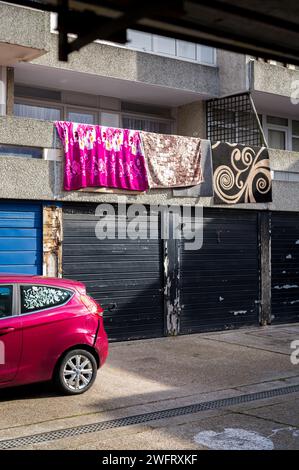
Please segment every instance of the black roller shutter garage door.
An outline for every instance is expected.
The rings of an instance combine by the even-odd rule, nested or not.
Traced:
[[[205,331],[222,330],[258,324],[259,298],[259,261],[258,246],[257,213],[251,211],[204,209],[203,247],[195,252],[184,249],[184,239],[181,240],[180,280],[181,286],[181,333],[185,334]]]
[[[163,295],[162,244],[160,239],[133,240],[129,239],[110,239],[98,240],[95,235],[95,227],[100,218],[95,216],[95,206],[90,204],[83,207],[69,206],[64,207],[63,224],[64,233],[63,242],[63,276],[84,282],[90,295],[96,299],[103,307],[114,306],[113,310],[105,312],[105,326],[110,340],[124,340],[155,337],[163,336],[164,330]]]
[[[272,323],[278,323],[299,322],[299,213],[272,213],[271,218],[272,256]]]

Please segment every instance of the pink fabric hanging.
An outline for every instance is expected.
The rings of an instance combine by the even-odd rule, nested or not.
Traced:
[[[147,191],[148,183],[144,155],[142,149],[141,139],[139,131],[83,124],[61,121],[57,121],[55,125],[64,148],[65,156],[64,189],[68,191],[76,190],[88,187],[104,187],[124,189],[136,191]]]

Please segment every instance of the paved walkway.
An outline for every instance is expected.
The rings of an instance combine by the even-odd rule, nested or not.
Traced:
[[[109,361],[99,373],[96,383],[90,391],[80,397],[62,397],[55,394],[47,384],[0,390],[0,440],[4,440],[140,414],[241,395],[297,385],[299,386],[299,365],[292,365],[290,343],[299,337],[299,325],[284,325],[233,331],[111,344]],[[282,448],[299,449],[299,392],[221,407],[216,409],[152,421],[131,426],[84,434],[70,438],[55,439],[21,448],[56,449],[170,449],[243,448]]]

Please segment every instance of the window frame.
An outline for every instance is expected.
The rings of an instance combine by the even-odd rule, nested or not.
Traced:
[[[75,292],[71,288],[67,288],[61,287],[61,289],[66,291],[70,293],[71,294],[69,298],[62,304],[57,305],[49,307],[41,308],[39,310],[35,310],[30,312],[22,313],[22,299],[21,288],[27,286],[33,286],[51,288],[55,289],[59,289],[60,288],[56,285],[44,284],[28,282],[29,283],[23,282],[18,284],[17,285],[17,309],[18,313],[16,314],[21,317],[22,317],[39,313],[46,311],[51,310],[62,307],[69,303],[73,298],[75,296]]]
[[[9,316],[4,317],[0,317],[0,323],[2,320],[6,320],[17,317],[18,315],[18,299],[17,294],[18,296],[17,289],[17,285],[14,283],[0,283],[0,287],[11,287],[12,289],[12,314]]]
[[[274,148],[269,145],[269,131],[275,131],[279,132],[284,133],[285,137],[285,148],[283,149],[276,149],[279,150],[289,150],[289,144],[288,129],[287,127],[275,125],[270,124],[270,125],[267,126],[267,140],[269,147],[270,148]]]
[[[292,151],[294,152],[298,152],[298,150],[294,150],[293,147],[293,139],[295,139],[299,140],[299,133],[297,134],[296,135],[293,131],[293,121],[299,121],[298,119],[291,119],[291,124],[290,122],[291,130],[291,141]]]
[[[112,42],[97,40],[96,42],[108,44],[111,44],[112,46],[124,48],[135,51],[139,51],[145,53],[169,58],[201,65],[213,67],[217,67],[217,48],[213,47],[202,44],[189,41],[182,41],[184,42],[188,42],[193,45],[195,45],[195,52],[196,58],[194,59],[189,58],[185,57],[181,57],[178,53],[178,43],[180,40],[174,38],[168,37],[167,38],[175,41],[175,54],[165,53],[157,51],[157,43],[159,39],[160,35],[156,35],[151,33],[145,33],[148,34],[152,34],[151,49],[145,49],[136,45],[134,46],[129,42],[123,46]],[[201,46],[207,47],[211,47],[213,51],[213,63],[205,62],[202,58],[201,49],[200,51]]]
[[[99,113],[100,117],[99,121],[101,126],[105,127],[109,127],[102,123],[102,114],[106,114],[117,115],[118,117],[119,126],[115,127],[118,128],[122,128],[122,113],[119,111],[108,110],[100,109]]]
[[[172,134],[176,132],[176,122],[174,118],[165,118],[152,115],[146,115],[141,113],[127,112],[123,111],[122,113],[121,111],[121,118],[120,122],[123,129],[123,118],[126,117],[135,119],[146,120],[156,122],[165,123],[170,124],[171,131],[171,135]]]
[[[68,116],[69,113],[79,113],[92,115],[94,119],[94,123],[92,124],[86,124],[89,125],[96,125],[99,120],[99,116],[100,112],[95,108],[93,110],[85,107],[82,107],[74,105],[66,105],[62,107],[64,108],[63,113],[65,119],[63,120],[69,121]],[[77,121],[73,121],[71,122],[76,122],[77,124]]]
[[[72,105],[56,102],[58,101],[50,101],[31,98],[15,97],[15,104],[26,104],[45,107],[54,108],[59,108],[61,113],[61,120],[67,121],[67,114],[69,111],[80,112],[84,112],[92,114],[96,117],[96,121],[94,125],[98,125],[105,126],[105,125],[101,123],[101,119],[102,113],[114,114],[118,115],[119,121],[119,127],[123,129],[123,117],[126,116],[138,119],[158,122],[170,124],[171,130],[171,134],[175,133],[177,129],[177,125],[175,117],[169,118],[161,117],[157,115],[151,114],[138,113],[122,111],[116,111],[103,108],[92,108],[85,106]],[[32,118],[21,117],[16,115],[14,116],[20,119],[36,119]],[[54,122],[52,121],[45,121],[48,122]]]
[[[33,106],[46,108],[53,109],[58,109],[60,112],[60,120],[64,118],[65,112],[64,108],[62,104],[58,102],[49,100],[42,100],[30,98],[20,97],[15,97],[14,101],[14,105],[16,104]],[[33,119],[39,121],[53,122],[54,121],[43,120],[35,118],[30,117],[19,116],[15,114],[13,115],[21,119]]]
[[[297,152],[299,151],[293,150],[293,146],[292,141],[293,137],[298,138],[297,134],[293,134],[292,127],[292,121],[295,121],[299,119],[291,118],[282,115],[278,115],[267,113],[260,113],[258,114],[262,116],[262,122],[261,122],[263,130],[264,130],[266,140],[269,146],[269,137],[268,132],[269,130],[273,130],[284,131],[286,136],[286,146],[285,151],[290,151],[299,153]],[[269,124],[267,121],[267,116],[270,116],[282,118],[289,120],[287,126],[277,125],[273,124]]]
[[[61,113],[61,120],[68,121],[68,112],[80,112],[94,115],[95,119],[95,123],[92,125],[105,125],[101,123],[101,117],[102,113],[117,114],[119,118],[119,122],[122,123],[122,114],[120,111],[116,111],[98,107],[93,108],[91,107],[65,104],[60,102],[54,101],[49,101],[31,98],[15,97],[15,104],[26,104],[44,107],[54,108],[59,108]],[[21,119],[36,119],[34,118],[28,118],[15,115],[14,116]],[[50,106],[51,103],[54,106]],[[52,122],[51,120],[46,122]]]

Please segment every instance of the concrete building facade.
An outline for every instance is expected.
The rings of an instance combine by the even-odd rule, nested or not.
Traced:
[[[235,327],[247,324],[266,324],[272,321],[299,321],[299,287],[296,280],[299,270],[299,254],[297,250],[299,230],[299,70],[287,64],[269,63],[257,58],[244,56],[199,45],[132,31],[127,32],[131,42],[126,47],[106,42],[97,41],[70,55],[68,63],[57,61],[58,38],[55,28],[55,15],[0,2],[0,55],[0,265],[2,271],[76,277],[86,282],[90,293],[111,307],[106,319],[113,339],[127,339]],[[160,240],[150,248],[143,259],[140,253],[147,251],[146,244],[130,247],[123,242],[118,245],[118,256],[132,253],[120,265],[112,248],[104,244],[94,250],[97,257],[96,266],[86,265],[82,272],[76,267],[92,256],[85,238],[88,222],[98,204],[119,202],[117,194],[63,190],[63,153],[53,125],[54,120],[69,120],[195,137],[207,138],[206,100],[247,92],[251,95],[268,145],[273,179],[273,202],[269,204],[243,204],[224,208],[215,206],[212,198],[174,198],[172,190],[152,190],[145,194],[127,196],[127,204],[138,203],[147,205],[204,206],[206,224],[219,236],[207,253],[200,252],[193,265],[179,242],[171,244]],[[220,272],[229,259],[230,271],[204,286],[204,290],[196,293],[205,273],[212,278],[213,269]],[[238,253],[227,243],[217,259],[217,244],[226,231],[238,245]],[[221,284],[221,278],[232,279],[230,287],[225,290]],[[248,282],[253,287],[249,303],[246,296]],[[127,282],[124,290],[115,280],[119,277]],[[137,307],[144,297],[146,301],[143,310]],[[246,229],[252,230],[253,238],[247,238]],[[238,268],[244,259],[244,273]],[[134,269],[126,268],[132,261]],[[226,293],[230,303],[225,307],[226,297]],[[105,285],[103,271],[108,279]],[[153,308],[157,313],[151,318]],[[108,289],[109,281],[114,288]]]

